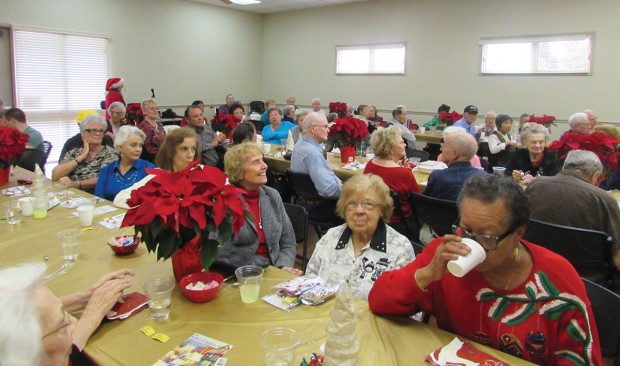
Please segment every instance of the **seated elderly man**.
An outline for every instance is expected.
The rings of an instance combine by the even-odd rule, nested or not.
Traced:
[[[447,200],[456,200],[463,185],[468,178],[476,174],[485,173],[477,168],[473,167],[470,161],[476,153],[478,148],[475,138],[471,134],[461,129],[459,129],[447,134],[442,145],[442,159],[449,168],[442,170],[435,170],[430,174],[427,185],[423,193],[425,195]]]
[[[355,296],[366,300],[369,292],[374,283],[384,272],[403,267],[415,258],[412,246],[408,239],[386,224],[394,210],[388,187],[379,176],[371,175],[358,175],[350,179],[344,184],[341,196],[337,204],[338,215],[345,219],[346,223],[331,229],[320,239],[308,264],[306,274],[317,275],[329,283],[338,283],[347,282]]]
[[[585,134],[589,133],[591,128],[587,113],[582,112],[572,114],[568,121],[569,126],[569,130],[564,133],[571,131],[576,132],[580,134]]]
[[[104,276],[89,288],[77,293],[59,298],[42,284],[41,278],[47,267],[42,263],[32,263],[0,270],[0,344],[0,365],[22,366],[31,365],[60,366],[84,364],[80,354],[90,337],[96,330],[104,317],[118,300],[122,298],[123,291],[131,287],[132,281],[128,276],[133,276],[134,272],[128,269],[119,270]],[[78,321],[68,313],[83,309]]]
[[[581,278],[567,260],[555,253],[522,239],[530,213],[530,204],[521,187],[511,178],[492,174],[477,174],[465,183],[458,200],[460,218],[458,224],[453,226],[454,234],[435,239],[409,264],[402,268],[384,273],[374,284],[368,297],[370,310],[378,314],[409,316],[423,311],[436,317],[438,327],[540,365],[602,365],[602,359],[597,329],[590,303]],[[463,243],[464,237],[476,241],[485,252],[484,261],[459,278],[448,271],[448,262],[470,253],[471,249]]]
[[[397,126],[401,130],[401,135],[405,141],[407,147],[411,149],[415,149],[415,144],[416,140],[415,136],[409,129],[406,124],[407,120],[407,114],[404,106],[400,105],[392,109],[392,120],[388,121],[388,126],[391,125]]]
[[[324,114],[317,112],[310,112],[303,121],[302,126],[304,134],[296,145],[291,156],[291,171],[299,173],[309,174],[312,181],[321,197],[328,199],[333,199],[324,202],[307,203],[301,202],[307,208],[312,219],[318,219],[325,222],[325,215],[334,216],[334,200],[340,196],[342,183],[340,180],[329,167],[325,158],[323,149],[320,144],[327,140],[329,130],[327,120]]]
[[[583,111],[588,117],[589,122],[590,126],[590,132],[592,132],[597,124],[598,124],[598,118],[596,112],[590,109],[587,109]]]
[[[225,142],[226,134],[220,134],[218,137],[207,122],[206,124],[203,114],[203,110],[198,106],[188,106],[184,114],[188,124],[183,128],[190,128],[194,130],[199,138],[200,144],[200,154],[202,163],[211,166],[217,166],[220,159],[216,151],[216,147],[221,146],[225,149],[229,144]]]
[[[473,105],[468,105],[464,110],[463,117],[459,120],[454,123],[454,126],[461,127],[463,128],[473,136],[476,137],[476,129],[475,124],[478,112],[478,108]]]
[[[590,151],[574,150],[569,152],[564,162],[563,170],[554,176],[542,176],[532,181],[525,191],[529,197],[532,205],[532,218],[556,224],[606,232],[614,239],[615,246],[613,250],[613,256],[616,267],[620,272],[620,212],[617,201],[608,193],[596,186],[603,167],[597,155]],[[570,205],[570,210],[565,209]]]

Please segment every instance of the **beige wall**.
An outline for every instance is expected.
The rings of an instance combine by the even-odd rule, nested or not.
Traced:
[[[565,120],[574,112],[589,108],[596,110],[601,121],[618,121],[617,93],[620,77],[617,69],[620,61],[619,32],[617,17],[620,12],[620,1],[545,0],[375,0],[351,5],[269,15],[265,19],[263,38],[263,94],[281,101],[290,93],[296,94],[298,103],[309,103],[313,96],[321,96],[324,105],[331,101],[346,101],[355,104],[374,104],[381,109],[389,109],[398,104],[404,104],[411,111],[431,112],[445,102],[461,112],[466,104],[476,104],[482,112],[489,110],[517,115],[523,113],[550,114]],[[564,33],[570,32],[595,32],[594,76],[479,76],[480,50],[478,44],[480,37],[496,37]],[[408,45],[407,76],[335,76],[335,45],[384,42],[406,41]],[[420,116],[417,120],[424,122],[427,116]]]
[[[255,14],[178,0],[18,0],[0,0],[0,24],[106,35],[110,37],[110,75],[123,76],[126,80],[125,98],[128,102],[139,101],[151,95],[150,89],[154,87],[158,102],[165,105],[187,105],[197,98],[216,103],[223,102],[226,94],[232,92],[243,100],[248,100],[261,95],[262,65],[261,53],[262,35],[262,17]],[[102,100],[104,97],[104,86],[102,86]]]

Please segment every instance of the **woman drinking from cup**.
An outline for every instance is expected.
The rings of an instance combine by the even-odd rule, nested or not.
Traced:
[[[265,143],[274,144],[281,144],[281,141],[287,139],[289,130],[290,130],[296,126],[292,123],[287,121],[282,121],[282,111],[278,108],[270,108],[268,114],[270,124],[265,125],[261,134]]]
[[[356,175],[344,184],[336,208],[338,215],[345,219],[346,223],[331,229],[317,242],[315,250],[308,264],[306,271],[306,275],[317,275],[327,282],[336,284],[347,282],[355,296],[365,300],[374,283],[384,272],[402,267],[416,258],[410,240],[384,223],[392,215],[393,203],[387,186],[380,177],[373,175]]]
[[[369,295],[369,306],[374,313],[409,316],[421,311],[434,315],[440,328],[538,364],[551,365],[572,365],[573,358],[580,360],[581,365],[601,365],[601,353],[592,311],[582,280],[570,263],[557,254],[522,239],[530,213],[529,202],[523,190],[513,179],[493,174],[476,174],[466,181],[459,196],[458,202],[460,221],[454,227],[454,234],[433,240],[414,261],[401,269],[386,273],[377,280]],[[449,272],[451,262],[474,251],[463,242],[465,238],[472,239],[484,251],[481,263],[460,278]],[[581,336],[573,337],[569,329],[577,329]]]
[[[156,168],[153,163],[140,159],[144,143],[145,135],[141,130],[133,126],[123,126],[116,132],[115,145],[115,149],[119,153],[120,159],[104,167],[101,171],[94,193],[97,196],[113,201],[116,195],[122,190],[130,187],[136,182],[144,178],[147,174],[144,168]]]
[[[81,189],[92,192],[97,182],[99,173],[104,166],[114,161],[118,158],[113,148],[103,145],[102,142],[107,125],[103,117],[97,114],[91,114],[86,117],[80,125],[80,129],[83,142],[83,147],[73,149],[68,151],[60,162],[52,171],[52,179],[66,186]]]
[[[375,154],[375,158],[368,161],[364,170],[364,174],[374,174],[382,178],[389,188],[395,191],[398,195],[402,212],[407,222],[402,222],[400,217],[394,214],[390,217],[389,221],[390,225],[403,235],[411,235],[412,238],[416,238],[419,231],[417,222],[409,204],[408,197],[409,192],[421,192],[411,169],[402,165],[402,160],[406,158],[405,151],[405,143],[398,127],[392,126],[387,128],[380,127],[371,135],[371,147]]]
[[[526,147],[525,149],[519,149],[514,152],[506,168],[506,174],[511,176],[518,182],[528,183],[537,176],[554,176],[560,169],[556,154],[551,152],[547,149],[546,144],[549,138],[549,133],[547,128],[537,123],[527,123],[522,126],[521,135],[521,140]]]
[[[156,100],[152,98],[143,100],[141,106],[144,116],[144,120],[137,126],[144,132],[146,136],[143,149],[142,158],[149,161],[153,161],[159,149],[165,138],[166,133],[162,125],[157,122],[159,118],[159,108]]]

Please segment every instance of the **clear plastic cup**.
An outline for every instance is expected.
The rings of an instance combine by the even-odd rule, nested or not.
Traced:
[[[266,365],[273,366],[278,366],[291,365],[293,361],[295,353],[295,348],[299,343],[299,336],[297,332],[288,328],[273,328],[265,331],[261,336],[260,341],[265,351]]]
[[[66,260],[76,260],[79,256],[79,246],[80,242],[81,230],[75,229],[67,229],[69,230],[64,230],[57,233],[57,237],[60,239],[60,243],[63,254],[63,258]]]
[[[494,174],[502,176],[505,175],[506,168],[504,167],[497,166],[492,168]]]
[[[175,281],[171,278],[158,278],[147,282],[144,286],[144,290],[147,297],[150,314],[151,319],[158,321],[166,320],[169,318],[171,302],[171,293],[175,286]]]
[[[3,212],[8,224],[12,225],[19,224],[22,219],[22,214],[17,200],[13,200],[3,204]]]
[[[241,299],[243,303],[254,303],[259,300],[260,285],[264,271],[261,267],[254,265],[250,265],[246,266],[243,266],[234,271],[239,284]]]

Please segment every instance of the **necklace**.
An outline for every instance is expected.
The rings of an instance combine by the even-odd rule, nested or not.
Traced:
[[[120,174],[119,170],[116,170],[115,175],[115,179],[118,184],[125,187],[129,187],[133,185],[135,182],[138,176],[137,171],[133,170],[130,168],[126,173],[124,176]],[[119,168],[120,170],[120,165]]]

